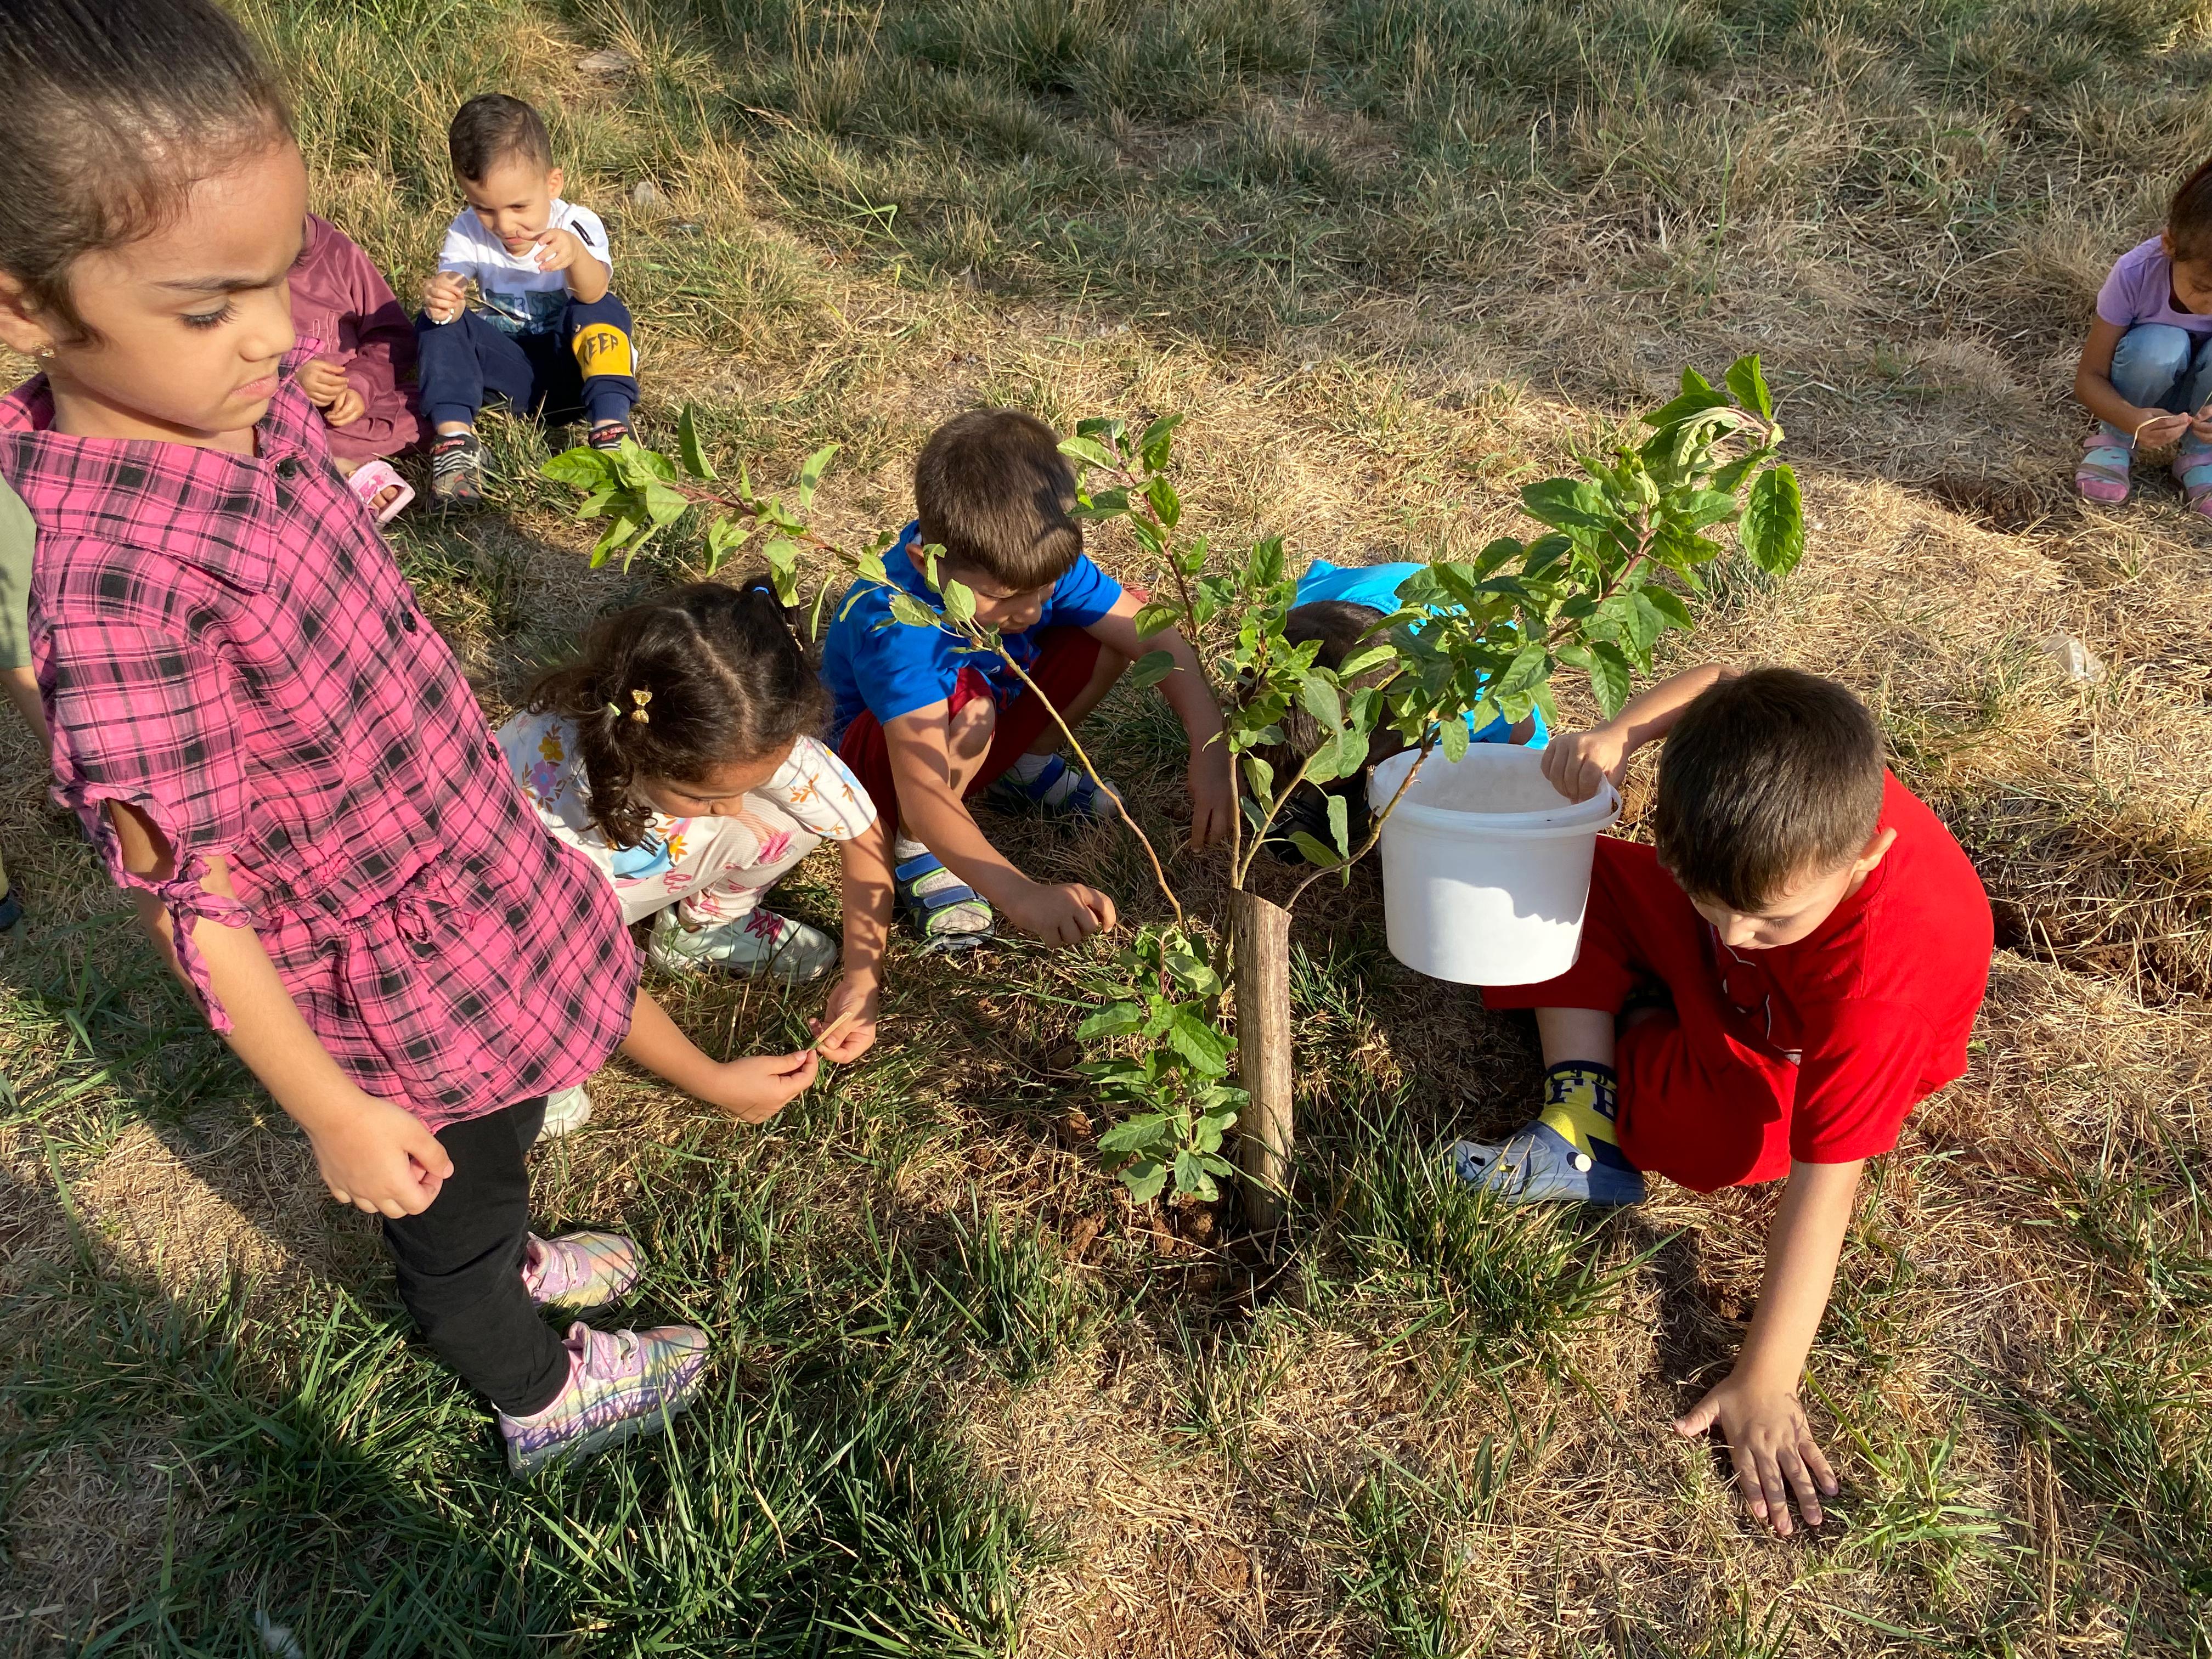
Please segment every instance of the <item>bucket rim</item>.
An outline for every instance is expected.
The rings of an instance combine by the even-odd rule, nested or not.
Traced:
[[[1563,807],[1510,813],[1478,813],[1405,801],[1399,805],[1382,825],[1384,832],[1401,823],[1462,836],[1471,833],[1515,838],[1547,838],[1600,833],[1617,822],[1623,809],[1622,797],[1608,781],[1600,793],[1582,802],[1566,803]],[[1407,750],[1376,765],[1373,775],[1376,787],[1370,797],[1379,807],[1395,793],[1418,751]]]

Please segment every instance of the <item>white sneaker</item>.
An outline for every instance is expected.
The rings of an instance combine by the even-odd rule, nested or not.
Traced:
[[[766,975],[788,985],[817,980],[835,969],[840,958],[837,942],[820,930],[759,908],[740,919],[694,930],[682,927],[672,907],[655,918],[648,955],[654,966],[666,972],[720,971],[744,976]]]
[[[550,1092],[538,1140],[565,1135],[580,1127],[590,1120],[592,1110],[592,1102],[582,1085]]]

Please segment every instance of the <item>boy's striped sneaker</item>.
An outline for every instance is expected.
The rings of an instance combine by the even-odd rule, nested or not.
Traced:
[[[535,1306],[580,1314],[591,1312],[617,1299],[634,1286],[641,1274],[636,1246],[629,1237],[605,1231],[580,1231],[550,1241],[530,1233],[526,1239],[523,1279]]]
[[[1091,821],[1114,816],[1118,793],[1109,781],[1103,788],[1086,774],[1056,754],[1046,757],[1024,756],[984,791],[985,803],[1004,811]]]
[[[570,1354],[570,1376],[559,1395],[545,1408],[524,1419],[497,1413],[510,1471],[526,1477],[556,1462],[591,1455],[635,1435],[664,1430],[674,1414],[688,1408],[702,1384],[708,1348],[707,1335],[693,1327],[669,1326],[641,1331],[597,1332],[577,1322],[565,1340]]]
[[[1500,1203],[1510,1206],[1545,1201],[1580,1201],[1608,1207],[1642,1203],[1647,1195],[1644,1176],[1609,1146],[1610,1158],[1580,1152],[1552,1126],[1540,1120],[1528,1124],[1498,1145],[1458,1141],[1450,1151],[1454,1170],[1460,1180],[1490,1191]]]
[[[922,928],[924,953],[949,953],[975,948],[994,937],[996,920],[990,905],[925,848],[894,865],[895,889],[899,905],[915,915]]]

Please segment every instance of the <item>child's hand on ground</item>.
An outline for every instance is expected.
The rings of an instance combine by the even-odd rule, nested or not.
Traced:
[[[1187,785],[1192,805],[1191,848],[1202,851],[1229,836],[1237,810],[1234,777],[1225,740],[1217,737],[1205,744],[1194,744],[1190,750]]]
[[[1050,945],[1073,945],[1098,931],[1110,931],[1118,921],[1111,898],[1079,883],[1049,886],[1030,882],[1026,890],[1001,906],[1007,918],[1019,931]]]
[[[700,1091],[702,1097],[745,1123],[757,1125],[766,1121],[812,1084],[819,1070],[819,1059],[811,1048],[787,1055],[757,1056],[722,1063],[710,1088]]]
[[[809,1023],[817,1039],[815,1050],[825,1060],[841,1065],[853,1063],[867,1052],[876,1042],[880,988],[847,974],[832,991],[822,1017]],[[821,1035],[849,1012],[854,1018],[825,1042],[818,1040]]]
[[[560,228],[550,228],[538,234],[534,240],[538,246],[534,258],[538,269],[545,273],[568,270],[586,251],[580,239],[570,230]]]
[[[434,1134],[415,1116],[398,1105],[356,1091],[356,1097],[331,1115],[330,1121],[309,1133],[319,1172],[334,1198],[362,1211],[395,1218],[422,1212],[435,1200],[445,1179],[453,1175],[453,1163]]]
[[[331,358],[313,358],[302,362],[296,372],[296,380],[301,391],[317,408],[328,410],[340,396],[351,389],[342,366]]]
[[[456,273],[439,271],[426,279],[422,289],[425,312],[434,323],[443,324],[453,321],[461,314],[466,306],[466,284],[465,279]]]
[[[1840,1486],[1812,1435],[1809,1424],[1794,1389],[1765,1388],[1743,1381],[1732,1373],[1674,1424],[1678,1434],[1696,1436],[1717,1425],[1725,1437],[1747,1507],[1780,1536],[1793,1532],[1789,1498],[1792,1492],[1807,1526],[1816,1527],[1822,1522],[1821,1497],[1835,1497]]]
[[[1607,726],[1588,731],[1555,735],[1542,754],[1541,769],[1548,782],[1571,802],[1590,799],[1606,782],[1618,786],[1630,755],[1626,738]]]

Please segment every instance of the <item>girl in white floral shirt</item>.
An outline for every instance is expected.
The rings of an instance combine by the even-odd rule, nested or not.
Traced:
[[[629,923],[653,917],[650,957],[663,970],[723,970],[800,983],[823,976],[840,960],[840,945],[819,930],[763,908],[765,891],[827,839],[837,842],[843,864],[843,974],[815,1029],[854,1017],[821,1048],[825,1059],[856,1060],[873,1042],[892,890],[888,840],[868,794],[835,754],[812,735],[828,714],[828,695],[782,608],[764,582],[740,588],[710,581],[680,588],[607,618],[592,630],[580,659],[543,675],[496,739],[551,835],[589,857],[612,884]],[[580,1088],[550,1103],[548,1130],[572,1129],[589,1114]]]

